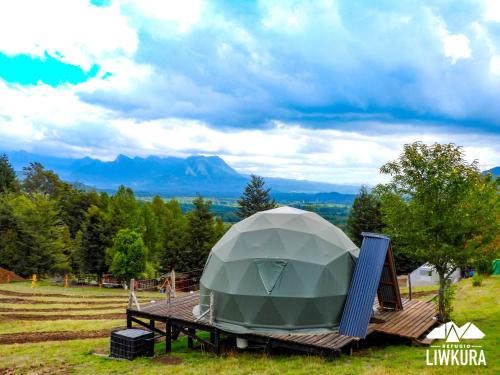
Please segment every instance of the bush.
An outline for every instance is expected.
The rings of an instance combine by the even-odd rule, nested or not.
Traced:
[[[472,284],[474,287],[478,287],[482,286],[482,283],[484,279],[484,276],[477,273],[476,272],[472,278]]]

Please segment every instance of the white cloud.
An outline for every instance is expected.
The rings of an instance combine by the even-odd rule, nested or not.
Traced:
[[[485,3],[485,9],[483,15],[484,19],[487,21],[500,22],[500,1],[496,0],[486,0]]]
[[[130,55],[136,51],[138,40],[136,33],[128,24],[128,19],[120,13],[119,5],[113,3],[107,7],[98,7],[91,5],[88,0],[50,0],[46,1],[30,0],[16,0],[0,4],[0,50],[8,55],[27,54],[34,56],[42,56],[46,53],[67,63],[78,65],[87,70],[102,57],[112,54],[121,54]]]
[[[500,56],[492,56],[490,60],[490,71],[494,74],[500,76]]]
[[[119,4],[123,7],[130,7],[137,18],[141,17],[145,17],[146,19],[142,26],[147,27],[148,22],[154,20],[166,23],[170,23],[174,24],[177,31],[181,33],[187,32],[200,21],[204,8],[204,4],[202,0],[188,0],[176,1],[154,0],[122,0]],[[155,24],[155,26],[161,26],[161,24]]]
[[[451,59],[451,63],[454,64],[461,59],[469,59],[471,56],[470,42],[468,37],[462,34],[454,34],[450,33],[444,20],[437,16],[432,14],[433,13],[429,11],[430,16],[434,21],[436,25],[437,33],[441,41],[444,55]]]
[[[460,59],[467,59],[471,57],[471,50],[469,46],[469,39],[465,35],[459,34],[450,34],[443,37],[443,47],[445,56],[450,58],[453,64],[457,62]]]
[[[453,142],[464,145],[469,159],[477,158],[483,163],[481,167],[488,168],[500,164],[500,152],[490,145],[500,142],[500,137],[462,132],[439,132],[404,124],[365,123],[366,128],[383,129],[391,125],[394,129],[393,135],[387,136],[387,129],[373,133],[346,130],[305,128],[298,123],[277,122],[267,129],[215,129],[200,121],[177,119],[164,119],[148,121],[139,121],[118,117],[117,113],[80,102],[71,86],[57,89],[43,84],[28,88],[6,85],[0,81],[0,114],[0,147],[10,149],[25,149],[58,155],[78,157],[89,156],[111,161],[121,152],[130,156],[168,155],[185,156],[198,153],[218,155],[242,173],[256,173],[266,176],[306,179],[337,183],[362,183],[375,184],[385,179],[377,171],[384,162],[397,158],[404,144],[418,140],[428,143],[437,142]]]

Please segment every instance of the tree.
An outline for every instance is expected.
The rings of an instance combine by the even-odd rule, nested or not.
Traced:
[[[239,208],[237,212],[238,216],[243,219],[252,215],[260,211],[271,209],[276,207],[276,202],[269,194],[271,190],[270,188],[264,189],[265,182],[263,178],[252,174],[250,182],[248,183],[240,200],[238,200]]]
[[[136,199],[132,189],[120,186],[117,192],[111,197],[110,204],[110,212],[112,224],[115,231],[122,229],[131,229],[136,231],[139,233],[143,233],[145,229],[144,224],[144,218],[143,218],[140,205]]]
[[[6,155],[0,155],[0,194],[3,193],[14,192],[18,190],[19,186],[17,178],[15,172],[10,163]]]
[[[112,233],[104,213],[99,207],[93,205],[88,208],[81,230],[78,235],[79,247],[79,267],[82,272],[87,273],[96,273],[100,279],[104,273],[108,268],[105,259],[106,249],[112,245]]]
[[[51,170],[46,170],[43,165],[37,162],[28,164],[30,165],[22,169],[25,177],[22,184],[24,191],[31,194],[35,193],[46,194],[53,198],[59,194],[61,189],[67,188],[67,184],[60,180],[59,176]]]
[[[10,239],[0,250],[0,264],[23,276],[28,276],[34,273],[41,275],[58,272],[64,273],[70,270],[66,254],[70,253],[69,244],[65,239],[67,228],[60,219],[55,203],[45,195],[34,193],[29,198],[23,195],[15,197],[7,203],[8,207],[3,209],[3,229]],[[13,215],[7,220],[8,215]]]
[[[159,254],[160,263],[164,269],[189,270],[189,255],[187,247],[188,235],[188,226],[187,217],[182,214],[181,206],[177,200],[173,199],[165,203],[159,197],[155,197],[152,204],[153,209],[159,220],[159,229],[162,245],[162,249]]]
[[[381,203],[377,196],[369,192],[366,186],[362,186],[353,203],[347,223],[347,231],[349,236],[357,246],[361,246],[362,238],[361,232],[370,232],[381,233],[383,227],[381,209]]]
[[[187,267],[186,271],[196,274],[200,274],[210,251],[217,239],[214,228],[214,219],[210,211],[211,201],[204,201],[203,197],[198,196],[193,202],[195,208],[187,214],[187,222]]]
[[[133,278],[137,278],[146,270],[147,264],[147,249],[144,244],[140,234],[130,229],[120,229],[113,240],[113,245],[108,251],[109,256],[112,260],[110,266],[110,271],[116,276],[127,281]]]
[[[476,161],[469,163],[465,159],[461,148],[451,144],[434,144],[429,146],[420,142],[404,145],[404,153],[396,160],[388,163],[381,167],[381,173],[390,175],[392,179],[389,183],[376,187],[382,202],[382,214],[385,230],[397,242],[399,247],[412,259],[431,263],[435,268],[439,276],[438,318],[442,321],[449,319],[448,309],[445,303],[445,292],[449,285],[449,277],[456,268],[468,264],[473,257],[473,252],[468,243],[483,230],[475,221],[486,214],[492,217],[491,210],[498,209],[498,199],[493,207],[481,207],[486,211],[479,216],[475,206],[479,202],[478,191],[484,187],[485,182],[479,171]],[[490,194],[498,194],[492,190]]]

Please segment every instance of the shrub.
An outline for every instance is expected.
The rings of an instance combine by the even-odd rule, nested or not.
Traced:
[[[472,278],[472,284],[474,287],[478,287],[482,286],[482,283],[484,279],[484,276],[477,273],[476,272]]]

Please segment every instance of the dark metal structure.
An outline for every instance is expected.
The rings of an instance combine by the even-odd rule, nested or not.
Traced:
[[[373,302],[377,294],[381,309],[401,310],[403,306],[400,295],[395,266],[389,237],[371,233],[363,233],[364,238],[359,256],[350,286],[346,304],[343,311],[339,332],[344,335],[365,338],[368,332],[368,328],[373,312]]]

